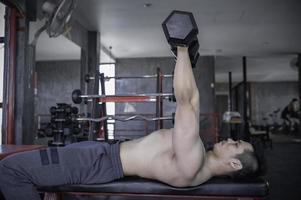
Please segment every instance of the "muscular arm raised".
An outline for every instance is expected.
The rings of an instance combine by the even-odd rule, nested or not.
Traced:
[[[189,179],[193,179],[197,175],[201,168],[205,157],[205,152],[204,147],[199,135],[199,93],[195,81],[188,53],[188,48],[184,47],[178,47],[177,58],[177,62],[175,67],[174,78],[174,84],[175,96],[177,101],[177,105],[175,117],[175,125],[173,131],[172,142],[175,162],[178,168],[180,174]]]

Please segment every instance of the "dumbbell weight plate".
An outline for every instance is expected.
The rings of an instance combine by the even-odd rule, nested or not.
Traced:
[[[76,104],[80,104],[82,101],[81,95],[82,95],[80,90],[78,89],[77,89],[73,91],[72,94],[72,101]]]

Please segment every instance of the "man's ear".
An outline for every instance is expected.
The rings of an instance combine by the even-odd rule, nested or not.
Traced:
[[[240,161],[240,160],[233,158],[231,158],[229,163],[231,167],[232,167],[234,171],[241,170],[242,168],[243,167],[241,162]]]

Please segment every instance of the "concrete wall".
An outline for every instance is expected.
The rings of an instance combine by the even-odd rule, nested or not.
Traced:
[[[289,102],[293,98],[298,98],[298,82],[255,82],[251,84],[251,100],[252,104],[251,108],[252,122],[255,124],[263,124],[262,118],[268,116],[268,114],[275,110],[279,108],[282,110]],[[278,122],[281,122],[280,117],[281,110],[278,116]]]
[[[195,68],[193,68],[197,86],[199,90],[200,98],[200,135],[206,147],[210,147],[214,144],[217,137],[217,125],[218,127],[216,115],[214,115],[215,111],[215,60],[213,56],[203,56],[199,58],[199,59]]]
[[[37,86],[38,91],[37,94],[37,102],[35,108],[35,114],[49,114],[49,108],[52,106],[56,106],[56,103],[64,103],[73,104],[72,101],[71,94],[74,89],[80,89],[80,61],[75,60],[73,61],[41,61],[37,62],[37,75],[38,79]]]
[[[215,69],[214,64],[215,66],[215,61],[213,56],[204,56],[200,57],[196,66],[194,69],[194,73],[196,81],[196,83],[198,87],[200,95],[200,113],[214,113],[215,111],[215,87],[214,89],[215,81]]]

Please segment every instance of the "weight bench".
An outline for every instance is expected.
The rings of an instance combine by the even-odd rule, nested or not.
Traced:
[[[195,187],[178,188],[167,185],[157,181],[134,177],[128,177],[112,182],[103,184],[83,185],[78,185],[48,186],[38,187],[38,191],[46,193],[44,200],[50,199],[55,200],[62,200],[64,194],[71,195],[100,196],[122,196],[131,197],[146,198],[148,197],[152,199],[155,198],[164,199],[168,198],[185,199],[204,199],[217,200],[221,199],[234,200],[263,200],[268,194],[268,183],[261,178],[257,178],[246,181],[236,181],[226,178],[214,178],[203,184]]]

